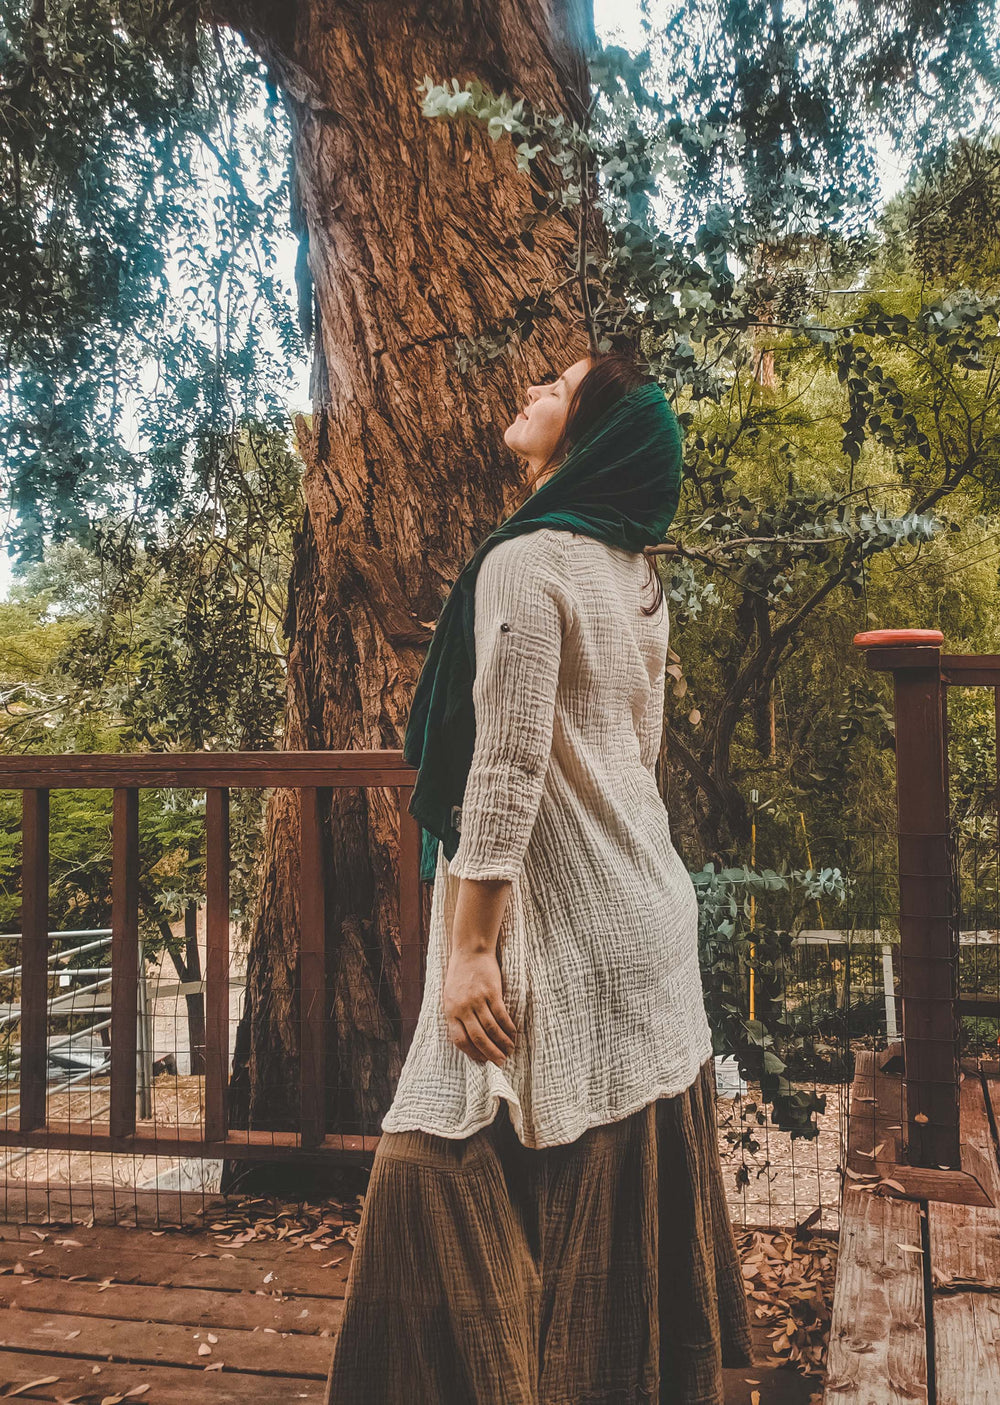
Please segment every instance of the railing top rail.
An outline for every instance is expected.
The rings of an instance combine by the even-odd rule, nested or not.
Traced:
[[[214,787],[232,787],[397,786],[413,784],[417,771],[403,760],[401,749],[365,750],[145,753],[25,755],[0,757],[0,789],[57,788],[160,787],[203,789]]]
[[[871,670],[895,672],[910,669],[930,669],[939,671],[942,682],[947,686],[985,686],[1000,687],[1000,654],[941,654],[943,636],[939,630],[870,630],[854,636],[854,646],[865,651],[867,665]]]
[[[956,655],[942,654],[941,659],[942,678],[945,683],[954,686],[1000,686],[1000,654],[968,655]]]

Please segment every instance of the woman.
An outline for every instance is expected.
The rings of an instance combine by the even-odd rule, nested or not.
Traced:
[[[723,1405],[722,1366],[752,1362],[745,1295],[723,1191],[716,1134],[712,1050],[697,957],[697,899],[676,848],[654,773],[662,734],[668,621],[660,578],[642,548],[660,541],[676,510],[681,474],[681,432],[662,391],[625,355],[578,360],[551,383],[532,387],[504,442],[530,466],[525,499],[467,562],[441,613],[415,695],[403,755],[419,769],[410,808],[421,822],[435,868],[425,987],[419,1020],[377,1150],[358,1234],[326,1397],[329,1405],[619,1405],[629,1402]]]

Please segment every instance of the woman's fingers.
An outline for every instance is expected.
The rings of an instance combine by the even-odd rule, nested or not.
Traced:
[[[512,1054],[514,1045],[513,1038],[503,1030],[498,1022],[490,1005],[484,1002],[476,1011],[480,1022],[487,1036],[500,1051],[504,1057],[508,1057]]]
[[[506,1052],[495,1044],[481,1023],[478,1011],[472,1010],[462,1019],[468,1036],[478,1050],[488,1059],[498,1065],[502,1064],[506,1057]]]
[[[462,1022],[456,1018],[449,1020],[449,1037],[452,1043],[475,1062],[481,1064],[487,1060],[480,1054],[470,1039]]]
[[[516,1036],[517,1030],[501,995],[490,1002],[491,1012],[513,1043]]]
[[[480,1064],[488,1060],[501,1066],[507,1056],[504,1050],[495,1043],[483,1027],[475,1012],[470,1010],[461,1018],[452,1018],[449,1022],[449,1038],[461,1051]]]

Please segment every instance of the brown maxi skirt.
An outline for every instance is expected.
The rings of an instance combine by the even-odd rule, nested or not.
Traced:
[[[656,1100],[624,1119],[590,1128],[572,1143],[530,1150],[515,1135],[504,1100],[493,1123],[463,1140],[414,1131],[381,1134],[363,1207],[327,1389],[326,1405],[629,1405],[724,1405],[722,1367],[752,1364],[749,1316],[731,1220],[726,1206],[717,1138],[713,1060],[708,1058],[688,1091]]]

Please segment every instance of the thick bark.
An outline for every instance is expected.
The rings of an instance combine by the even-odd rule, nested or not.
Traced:
[[[290,660],[284,744],[290,749],[401,747],[413,690],[440,605],[465,559],[510,509],[522,470],[501,439],[530,382],[585,353],[587,342],[571,284],[553,298],[558,314],[520,349],[466,375],[454,363],[454,339],[480,334],[524,296],[559,283],[574,265],[574,220],[557,218],[538,228],[530,252],[516,236],[531,207],[529,186],[507,141],[493,143],[482,131],[423,118],[417,86],[426,73],[436,81],[476,79],[543,109],[581,117],[588,88],[579,37],[590,32],[589,6],[570,1],[460,5],[313,0],[297,10],[227,14],[266,58],[286,95],[293,126],[294,203],[314,288],[314,415],[299,425],[306,505],[289,599]],[[328,920],[328,1126],[333,1130],[374,1132],[391,1099],[401,1061],[392,1026],[398,1010],[395,795],[375,790],[330,793],[326,860]],[[297,823],[291,794],[276,792],[268,810],[265,872],[250,944],[246,1011],[238,1033],[232,1096],[234,1124],[294,1128],[297,1096]]]

